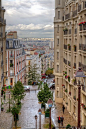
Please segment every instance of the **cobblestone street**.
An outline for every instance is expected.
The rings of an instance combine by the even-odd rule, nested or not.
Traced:
[[[26,96],[25,97],[23,101],[22,99],[23,106],[22,104],[21,114],[19,116],[18,127],[21,127],[21,129],[28,129],[35,128],[35,123],[36,125],[35,117],[33,116],[37,115],[38,116],[37,123],[37,129],[39,129],[39,116],[38,111],[40,107],[41,109],[41,104],[38,103],[37,93],[38,94],[37,86],[31,86],[31,90],[30,92],[26,92]],[[57,127],[56,129],[58,129],[58,124],[57,118],[58,116],[62,116],[63,114],[64,120],[64,125],[65,127],[68,123],[69,124],[73,126],[76,126],[76,123],[70,115],[66,109],[65,110],[64,115],[62,112],[62,104],[57,104],[53,106],[52,109],[51,118],[52,116],[52,123],[53,123],[55,127]],[[0,115],[0,129],[11,129],[12,127],[12,122],[13,118],[11,114],[12,113],[6,113],[7,110],[9,106],[10,105],[6,104],[4,106],[4,110]],[[43,113],[41,116],[41,119],[42,129],[44,129],[43,126],[43,124],[45,124],[47,120],[46,121],[45,117]],[[9,98],[9,94],[7,94],[7,98]]]

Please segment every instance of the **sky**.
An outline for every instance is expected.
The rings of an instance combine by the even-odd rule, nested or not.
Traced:
[[[54,30],[53,23],[55,14],[54,13],[54,6],[55,0],[2,0],[2,5],[6,10],[5,14],[6,24],[6,30],[7,32],[12,31],[17,31],[18,33],[18,37],[23,37],[27,38],[25,37],[36,38],[50,38],[54,37]]]

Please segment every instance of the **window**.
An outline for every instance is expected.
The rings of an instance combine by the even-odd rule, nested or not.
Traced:
[[[58,5],[60,5],[60,0],[58,0]]]
[[[58,11],[58,19],[60,19],[60,11]]]
[[[57,60],[59,60],[59,52],[57,52]]]
[[[57,27],[57,32],[59,32],[59,24]]]
[[[58,77],[57,79],[57,86],[58,84]]]
[[[59,72],[59,65],[57,65],[57,72]]]
[[[57,47],[59,44],[59,39],[57,39]]]
[[[12,48],[13,46],[13,42],[11,41],[9,41],[9,48]]]

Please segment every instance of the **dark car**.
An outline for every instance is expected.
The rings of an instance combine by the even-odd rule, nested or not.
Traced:
[[[55,83],[51,83],[49,86],[50,89],[55,89]]]

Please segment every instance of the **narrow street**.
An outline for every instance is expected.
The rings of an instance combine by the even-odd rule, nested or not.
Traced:
[[[31,91],[30,92],[26,92],[26,94],[24,98],[24,100],[22,100],[23,106],[22,104],[21,114],[19,116],[18,127],[21,127],[21,129],[28,129],[35,128],[36,126],[35,116],[34,118],[35,114],[36,115],[38,116],[37,123],[37,129],[39,129],[39,116],[38,111],[40,107],[41,109],[41,104],[38,103],[38,97],[37,99],[38,90],[37,86],[31,86],[30,90],[31,88]],[[51,118],[53,123],[55,127],[57,127],[56,129],[58,129],[58,123],[57,117],[60,116],[62,116],[63,115],[64,119],[64,126],[66,127],[67,124],[71,124],[72,126],[76,126],[76,122],[74,120],[70,115],[67,110],[68,109],[65,109],[65,113],[63,114],[62,109],[62,104],[55,104],[57,105],[53,105],[51,114]],[[40,129],[43,129],[43,124],[44,124],[46,120],[45,121],[45,116],[43,113],[41,116],[41,126],[42,128]],[[48,79],[47,82],[50,83],[52,79]],[[55,91],[51,91],[53,92],[53,96],[55,95],[54,92]]]
[[[41,104],[38,103],[37,93],[39,92],[34,90],[37,89],[37,86],[31,86],[31,90],[29,94],[29,92],[26,92],[26,95],[23,101],[21,102],[23,103],[21,111],[21,115],[19,115],[18,127],[22,127],[22,129],[24,129],[31,128],[29,129],[34,128],[35,128],[36,120],[35,122],[35,117],[33,116],[37,115],[38,116],[37,123],[37,129],[39,126],[39,116],[38,111],[40,107],[41,109]],[[44,115],[41,115],[41,122],[42,120],[41,124],[43,124],[44,120]]]

